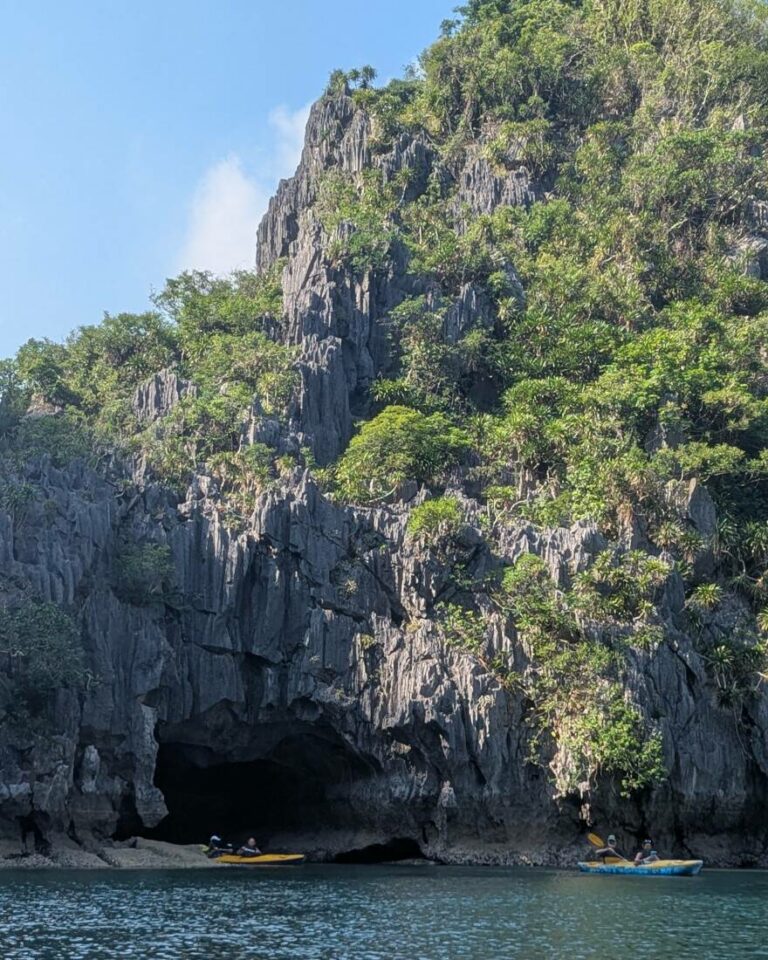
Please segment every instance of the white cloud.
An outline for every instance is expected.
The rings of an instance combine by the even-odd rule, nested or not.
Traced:
[[[268,191],[254,179],[247,177],[239,157],[233,155],[218,162],[207,170],[197,188],[192,202],[187,233],[179,260],[181,269],[199,269],[222,273],[247,266],[251,260],[256,228],[268,202]]]
[[[292,176],[299,162],[303,145],[305,129],[311,105],[309,104],[295,111],[289,111],[283,104],[277,107],[269,114],[269,123],[275,130],[277,134],[276,145],[276,159],[279,170],[279,177]]]
[[[188,227],[178,260],[178,268],[208,270],[219,274],[250,266],[253,261],[257,226],[279,179],[293,174],[300,158],[309,105],[292,112],[281,104],[269,114],[269,123],[275,134],[259,169],[252,172],[246,170],[240,157],[232,154],[216,162],[205,171],[196,188],[190,207]]]

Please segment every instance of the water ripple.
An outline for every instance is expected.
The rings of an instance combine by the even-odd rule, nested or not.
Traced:
[[[697,878],[586,877],[565,872],[433,867],[309,867],[268,870],[232,870],[216,872],[0,873],[0,956],[5,960],[348,960],[477,960],[511,958],[530,960],[617,958],[628,952],[634,960],[768,958],[768,873],[706,872]]]

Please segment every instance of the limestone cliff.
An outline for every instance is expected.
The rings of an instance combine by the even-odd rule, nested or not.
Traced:
[[[33,833],[42,846],[65,834],[86,846],[140,833],[190,841],[210,830],[253,830],[267,846],[293,842],[324,856],[386,843],[448,860],[557,862],[571,857],[588,823],[632,837],[652,831],[661,850],[732,864],[768,864],[768,693],[764,687],[736,712],[719,703],[705,662],[691,636],[680,575],[671,572],[663,591],[664,644],[631,654],[622,680],[628,696],[663,735],[664,780],[627,799],[614,788],[562,790],[561,768],[569,763],[555,742],[542,744],[544,765],[531,763],[530,703],[490,667],[501,651],[522,671],[528,654],[511,618],[480,588],[476,599],[489,625],[486,648],[480,657],[448,643],[436,624],[435,607],[455,595],[454,564],[478,584],[528,551],[543,557],[557,581],[565,585],[607,544],[593,525],[551,528],[486,515],[468,478],[458,470],[451,489],[464,508],[465,524],[447,554],[407,535],[408,511],[428,494],[412,485],[372,508],[347,507],[328,499],[303,465],[259,496],[253,513],[235,526],[223,513],[215,479],[201,472],[181,499],[155,482],[141,460],[57,468],[43,456],[23,468],[34,493],[21,518],[0,510],[0,580],[5,601],[25,592],[69,609],[80,627],[92,681],[80,692],[61,690],[52,707],[53,733],[0,731],[0,830],[8,841]],[[301,163],[295,177],[281,184],[258,231],[257,265],[262,271],[284,257],[281,339],[299,348],[300,383],[287,430],[255,408],[242,437],[284,450],[311,449],[317,464],[328,464],[344,450],[368,401],[368,386],[393,366],[389,313],[408,294],[434,295],[428,283],[410,274],[396,250],[386,271],[354,271],[335,261],[313,207],[324,170],[339,169],[355,174],[373,166],[385,180],[409,167],[408,190],[418,196],[432,173],[451,185],[460,208],[482,213],[502,204],[528,204],[542,191],[521,162],[499,175],[479,153],[444,167],[425,137],[402,137],[386,152],[370,150],[371,118],[347,96],[323,97],[311,111]],[[119,557],[125,543],[166,545],[173,574],[153,595],[140,600],[121,591]],[[151,422],[191,388],[166,371],[136,392],[136,417]],[[468,283],[447,310],[446,338],[485,322],[484,294]],[[685,482],[673,491],[679,513],[704,535],[710,535],[715,510],[703,488]],[[705,631],[726,633],[738,617],[740,601],[733,595],[706,621]]]

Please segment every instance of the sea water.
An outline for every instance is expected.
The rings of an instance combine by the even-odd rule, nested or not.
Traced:
[[[445,960],[627,958],[634,960],[768,958],[768,872],[707,871],[694,878],[589,876],[567,871],[434,866],[424,865],[253,867],[195,871],[0,872],[0,956],[5,960],[209,960],[249,958],[269,960],[406,960]]]

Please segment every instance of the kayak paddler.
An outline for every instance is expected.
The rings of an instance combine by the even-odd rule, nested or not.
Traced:
[[[261,856],[261,851],[257,845],[255,838],[250,837],[245,845],[241,846],[237,851],[237,855],[246,857],[251,856]]]
[[[596,859],[598,858],[605,862],[606,857],[611,856],[620,859],[625,859],[621,853],[616,849],[617,845],[617,840],[614,834],[610,834],[607,839],[607,845],[597,850],[594,855]]]
[[[641,848],[637,853],[634,859],[634,865],[640,865],[655,862],[659,860],[659,856],[653,848],[653,844],[652,840],[647,838],[643,842]]]
[[[224,853],[232,853],[232,844],[224,841],[218,833],[213,833],[209,839],[208,843],[207,856],[212,859],[220,856]]]

